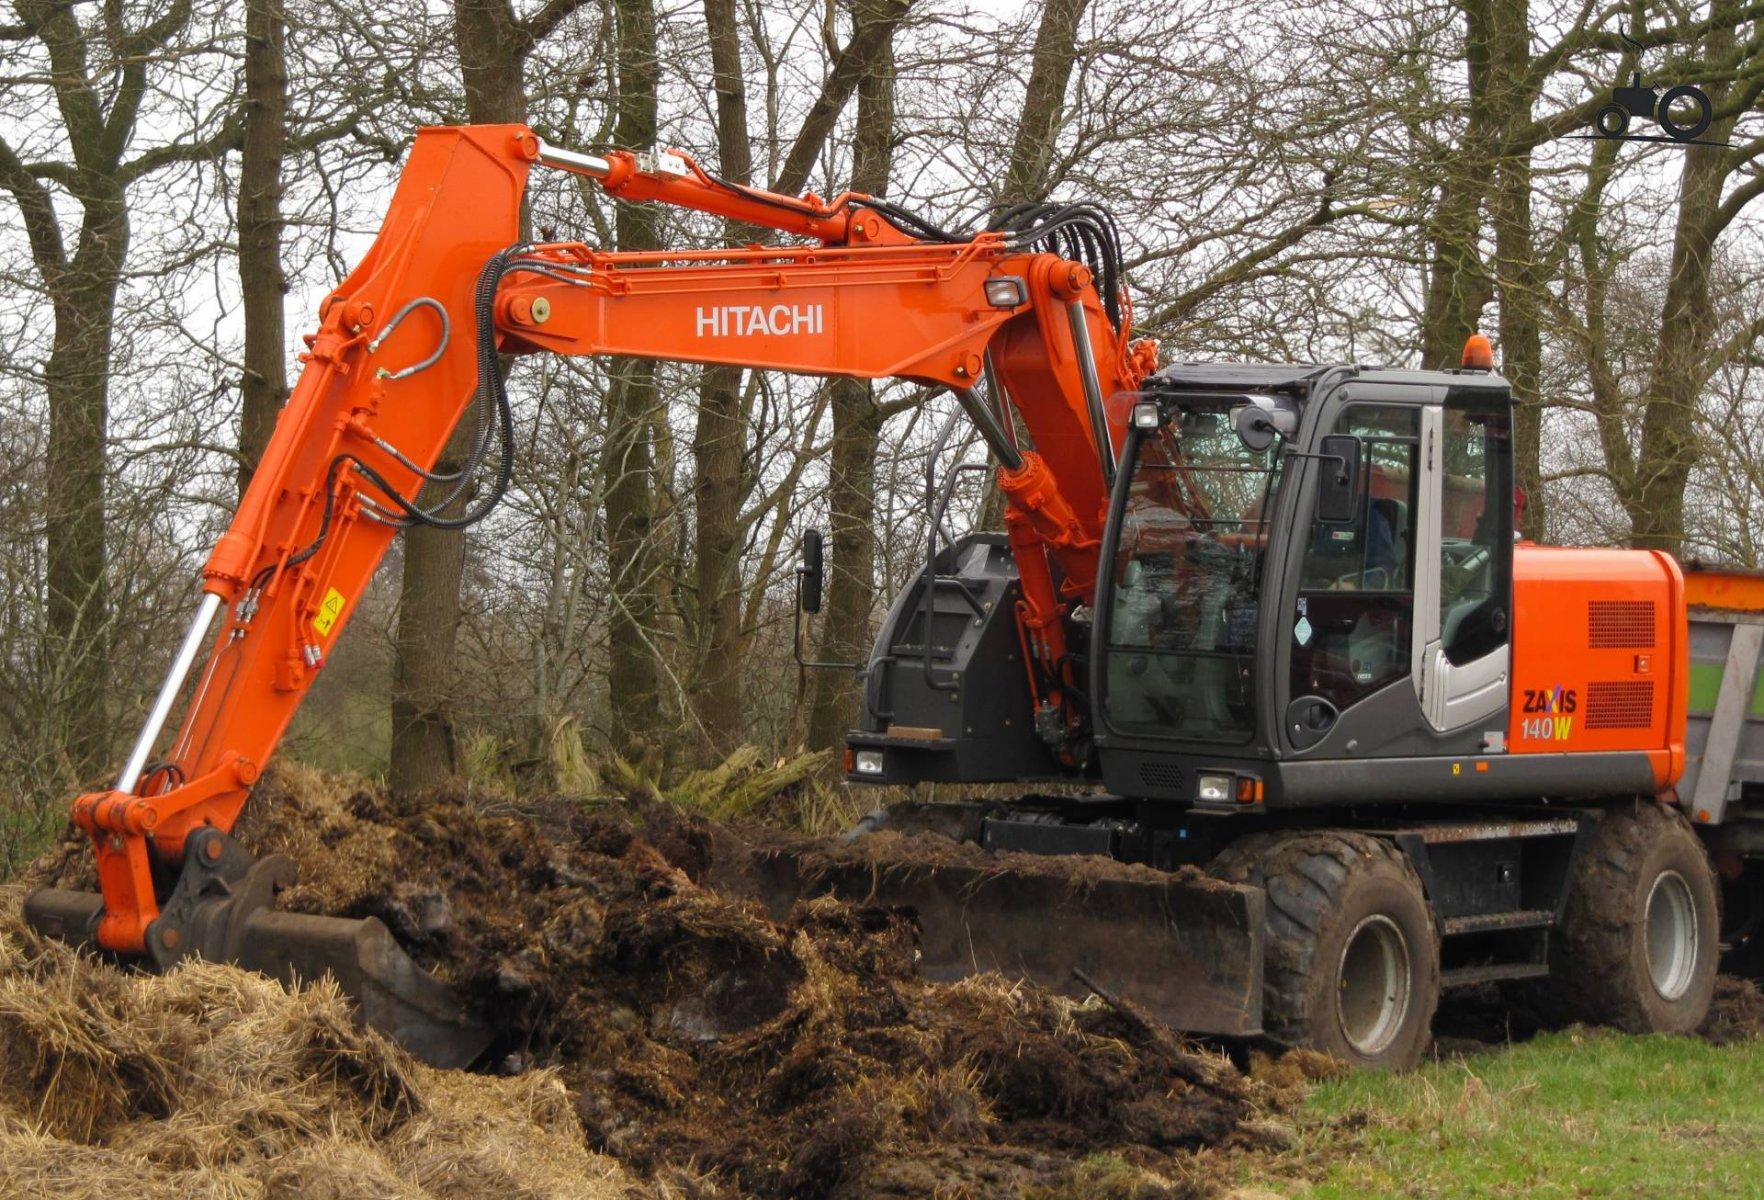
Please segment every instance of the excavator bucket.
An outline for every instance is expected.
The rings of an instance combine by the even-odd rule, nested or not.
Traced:
[[[184,871],[148,935],[148,958],[161,970],[193,957],[239,965],[291,984],[331,977],[355,1003],[361,1020],[430,1065],[447,1068],[467,1067],[488,1048],[494,1032],[443,983],[417,965],[378,918],[346,919],[278,911],[269,906],[277,893],[294,881],[293,863],[282,855],[256,860],[220,831],[206,828],[187,839]],[[32,928],[71,944],[94,947],[104,901],[96,893],[45,887],[26,897],[23,916]]]
[[[1200,1034],[1247,1036],[1261,1033],[1263,904],[1261,889],[1224,883],[1190,868],[1171,873],[1094,856],[996,853],[929,834],[880,834],[841,845],[807,840],[768,845],[743,842],[717,850],[711,885],[756,900],[781,920],[798,901],[828,894],[854,903],[903,908],[913,912],[920,929],[920,971],[931,980],[950,981],[985,972],[1030,981],[1075,998],[1097,991],[1131,999],[1175,1029]]]

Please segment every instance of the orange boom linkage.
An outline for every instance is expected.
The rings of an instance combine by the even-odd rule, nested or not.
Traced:
[[[1065,606],[1091,598],[1111,476],[1125,417],[1107,398],[1134,390],[1156,361],[1153,344],[1126,345],[1120,298],[1102,296],[1088,269],[1003,230],[945,241],[912,235],[891,207],[863,196],[787,198],[718,181],[681,153],[584,155],[550,148],[521,125],[426,129],[418,134],[382,229],[365,259],[324,302],[302,373],[236,516],[206,565],[202,605],[115,788],[79,798],[73,811],[96,849],[103,901],[93,938],[111,951],[143,952],[160,909],[153,867],[185,861],[187,840],[207,829],[230,832],[260,771],[325,660],[451,432],[483,385],[501,393],[494,352],[632,356],[870,378],[901,377],[954,390],[999,459],[1009,534],[1024,592],[1019,614],[1037,706],[1066,710],[1069,675],[1061,619]],[[536,164],[587,175],[620,200],[671,203],[813,240],[807,244],[696,252],[608,253],[570,242],[515,247],[528,172]],[[175,740],[162,758],[148,761],[205,644],[211,646]],[[1012,414],[986,404],[974,387],[990,371],[1021,417],[1037,450],[1017,449]],[[220,860],[225,840],[205,834],[201,854]]]

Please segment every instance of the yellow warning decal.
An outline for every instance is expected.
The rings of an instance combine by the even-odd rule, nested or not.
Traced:
[[[345,598],[339,590],[333,587],[328,590],[312,622],[313,629],[321,636],[328,635],[335,624],[345,605]]]

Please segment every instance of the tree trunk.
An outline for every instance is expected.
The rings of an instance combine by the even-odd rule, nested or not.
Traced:
[[[102,34],[82,28],[80,8],[47,0],[19,0],[8,40],[36,39],[41,44],[71,162],[28,166],[0,131],[0,184],[16,201],[37,273],[52,304],[55,329],[42,376],[50,413],[44,491],[46,556],[44,665],[58,680],[57,728],[49,734],[64,747],[70,773],[84,777],[109,755],[112,730],[106,716],[112,622],[107,574],[106,511],[108,395],[116,302],[131,239],[126,189],[164,164],[207,161],[236,145],[237,129],[229,123],[207,138],[168,141],[133,161],[125,160],[149,83],[150,66],[176,58],[174,43],[191,21],[189,3],[161,5],[149,23],[128,31],[121,6],[104,6]],[[40,180],[57,177],[81,212],[77,249],[69,255],[54,197]],[[104,55],[90,53],[97,38],[108,39]]]
[[[611,370],[604,458],[606,527],[609,572],[608,683],[614,745],[635,754],[653,744],[661,732],[659,665],[651,643],[656,623],[652,534],[654,498],[650,413],[657,402],[655,366],[646,360],[618,359]],[[618,86],[615,139],[619,147],[648,150],[656,140],[658,75],[656,18],[652,0],[614,0]],[[650,205],[623,204],[616,211],[615,236],[620,251],[659,248],[657,209]]]
[[[806,187],[808,176],[849,97],[873,70],[878,55],[891,47],[895,31],[909,11],[912,0],[866,0],[855,15],[853,36],[838,55],[771,186],[774,191],[795,195]]]
[[[1438,199],[1428,228],[1429,256],[1427,288],[1421,333],[1423,367],[1432,369],[1457,367],[1467,335],[1476,331],[1482,313],[1494,291],[1478,247],[1482,229],[1482,203],[1491,179],[1487,152],[1490,136],[1491,39],[1493,35],[1490,0],[1466,0],[1461,5],[1467,20],[1465,48],[1469,95],[1467,125],[1461,146],[1445,157]]]
[[[870,381],[839,377],[831,382],[832,434],[829,501],[831,534],[830,576],[816,659],[825,662],[856,662],[868,655],[871,614],[875,598],[875,465],[882,422]],[[881,195],[888,189],[895,133],[895,70],[891,42],[884,43],[876,64],[859,85],[851,190]],[[812,748],[835,748],[855,721],[857,696],[853,676],[842,670],[822,669],[815,672],[807,725],[807,744]]]
[[[1499,273],[1501,370],[1511,385],[1514,407],[1515,482],[1527,497],[1519,531],[1532,540],[1544,540],[1547,516],[1543,491],[1540,447],[1543,404],[1541,393],[1542,345],[1540,308],[1544,284],[1537,269],[1530,202],[1532,171],[1529,153],[1504,159],[1499,167],[1495,217]]]
[[[745,646],[740,565],[743,545],[741,503],[749,482],[744,478],[746,415],[743,410],[742,371],[712,366],[703,372],[694,447],[696,477],[695,570],[698,657],[693,699],[695,715],[704,738],[703,757],[715,759],[734,747],[743,737],[742,665]],[[771,188],[790,195],[802,190],[840,111],[853,92],[874,87],[879,77],[892,78],[892,35],[909,9],[908,0],[866,0],[855,9],[853,35],[838,55]],[[728,0],[706,0],[705,10],[717,96],[719,145],[724,173],[736,182],[749,183],[752,170],[734,5]],[[724,232],[730,242],[755,241],[760,231],[731,223]],[[886,170],[872,187],[854,180],[856,190],[882,191]],[[868,134],[861,117],[858,138]]]
[[[1064,99],[1076,53],[1077,30],[1086,7],[1086,0],[1046,0],[1034,47],[1022,114],[1018,126],[1000,200],[1006,203],[1042,200],[1051,186],[1053,156],[1064,114]]]
[[[1633,546],[1681,553],[1685,532],[1685,491],[1700,454],[1696,428],[1699,397],[1709,374],[1708,351],[1715,320],[1710,288],[1710,273],[1721,224],[1717,219],[1725,184],[1738,156],[1721,146],[1686,147],[1669,276],[1660,323],[1659,348],[1644,396],[1640,450],[1636,458],[1636,487],[1623,501],[1631,520]],[[1719,60],[1734,50],[1734,0],[1716,0],[1714,15],[1728,18],[1715,24],[1704,41],[1709,59]],[[1728,141],[1734,127],[1732,116],[1716,120],[1704,138],[1719,143]],[[1705,89],[1718,112],[1731,89],[1724,82]]]
[[[1064,99],[1076,53],[1077,30],[1086,6],[1086,0],[1046,0],[1037,34],[1024,101],[998,201],[1001,205],[1044,201],[1055,183],[1052,168],[1057,139],[1064,120]],[[988,529],[1003,529],[1005,499],[994,476],[988,476],[980,507],[979,526]],[[1019,418],[1013,412],[1020,437],[1027,436]]]
[[[389,786],[400,792],[437,786],[457,773],[457,745],[453,714],[454,666],[465,558],[465,531],[415,526],[406,531],[393,676]],[[475,124],[517,122],[525,120],[524,61],[529,45],[507,0],[457,0],[454,13],[455,38],[468,118]],[[447,475],[460,469],[469,453],[474,427],[468,418],[457,426],[434,470]],[[424,488],[421,503],[433,507],[453,485],[430,484]],[[454,517],[471,503],[469,491],[445,511]]]
[[[81,774],[108,757],[110,737],[104,702],[108,687],[110,630],[105,517],[107,402],[116,299],[131,233],[122,188],[113,178],[95,178],[78,195],[84,214],[78,252],[54,281],[56,328],[44,378],[50,413],[45,506],[48,651],[63,682],[61,710],[69,765]]]
[[[279,254],[284,224],[280,208],[288,104],[283,0],[247,0],[245,22],[245,129],[238,198],[238,265],[242,288],[244,332],[239,488],[242,495],[264,450],[287,394],[284,301],[287,285]]]
[[[1535,245],[1531,203],[1532,167],[1530,146],[1507,143],[1497,165],[1493,206],[1496,246],[1501,369],[1511,385],[1514,403],[1514,449],[1517,484],[1527,496],[1520,530],[1535,541],[1545,539],[1546,513],[1542,488],[1540,441],[1543,410],[1540,390],[1542,363],[1541,308],[1546,286]],[[1498,125],[1505,135],[1530,124],[1532,96],[1522,83],[1530,67],[1529,0],[1494,0],[1490,35],[1492,106],[1499,114]]]
[[[743,372],[738,367],[715,365],[703,369],[692,450],[695,470],[694,521],[695,662],[692,703],[702,738],[698,756],[706,761],[725,757],[742,739],[740,528],[745,425],[741,396]],[[704,8],[716,98],[719,157],[722,176],[744,186],[752,181],[751,147],[747,125],[747,102],[741,68],[738,18],[733,0],[705,0]],[[737,222],[726,222],[723,235],[731,245],[756,240],[759,232]]]

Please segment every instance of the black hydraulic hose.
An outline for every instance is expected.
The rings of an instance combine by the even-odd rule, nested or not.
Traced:
[[[512,479],[514,434],[512,412],[495,340],[494,305],[496,292],[512,260],[527,252],[529,243],[517,243],[493,255],[480,274],[474,297],[478,380],[475,403],[479,433],[474,438],[473,448],[451,491],[430,509],[417,506],[392,487],[378,473],[358,462],[357,470],[373,481],[412,522],[442,529],[463,529],[481,520],[498,505]],[[497,475],[493,485],[471,510],[457,517],[445,517],[440,514],[470,487],[483,463],[490,441],[487,425],[493,418],[497,423],[496,433],[500,451]]]
[[[513,477],[514,435],[512,411],[496,345],[494,314],[495,293],[512,260],[526,252],[530,244],[520,243],[504,249],[491,258],[480,275],[474,294],[478,383],[474,407],[478,430],[470,456],[457,475],[458,483],[433,509],[416,505],[371,466],[349,452],[335,457],[328,466],[319,530],[312,541],[285,561],[290,568],[310,559],[322,548],[332,527],[335,513],[337,479],[345,466],[350,466],[375,486],[385,500],[405,515],[400,525],[419,524],[442,529],[464,529],[484,519],[503,498]],[[496,477],[487,492],[470,510],[454,518],[440,513],[469,487],[484,460],[490,441],[490,409],[494,409],[495,435],[500,451]],[[253,590],[265,586],[278,569],[273,563],[259,571],[250,584]]]

